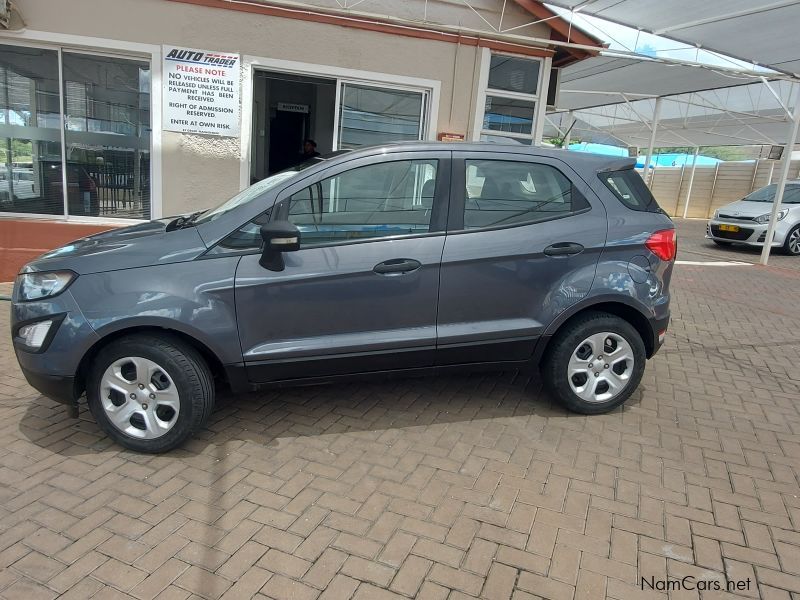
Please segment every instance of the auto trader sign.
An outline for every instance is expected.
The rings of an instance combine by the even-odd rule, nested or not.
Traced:
[[[163,51],[163,83],[164,87],[163,114],[163,129],[171,131],[238,137],[240,132],[240,55],[170,46],[164,46]]]

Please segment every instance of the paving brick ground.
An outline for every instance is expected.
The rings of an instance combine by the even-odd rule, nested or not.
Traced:
[[[491,598],[666,598],[666,594],[640,589],[641,580],[692,577],[702,581],[751,582],[738,596],[800,599],[800,346],[799,259],[780,258],[769,268],[678,265],[674,281],[673,321],[667,345],[649,365],[641,389],[622,410],[595,418],[572,415],[551,404],[536,382],[505,374],[317,387],[222,398],[208,428],[181,451],[157,457],[127,453],[106,440],[83,408],[79,421],[67,420],[64,409],[30,389],[17,369],[10,346],[6,305],[0,303],[0,597],[11,599],[62,598],[272,598],[276,599]],[[758,259],[754,251],[721,251],[701,240],[702,222],[680,223],[682,260]],[[722,593],[672,592],[674,598],[735,597]]]

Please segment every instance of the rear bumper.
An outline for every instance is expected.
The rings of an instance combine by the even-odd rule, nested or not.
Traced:
[[[72,405],[76,404],[77,400],[74,377],[47,374],[34,371],[21,367],[21,369],[28,383],[43,395],[48,397],[55,401],[63,404]]]
[[[670,317],[668,316],[661,319],[650,319],[650,325],[653,331],[653,348],[652,352],[648,358],[650,358],[656,354],[663,344],[668,329]]]

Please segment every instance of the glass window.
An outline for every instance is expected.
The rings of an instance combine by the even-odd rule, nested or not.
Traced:
[[[599,177],[610,191],[626,206],[634,210],[649,212],[662,212],[652,194],[643,181],[639,174],[631,168],[618,171],[600,173]]]
[[[261,226],[269,222],[270,215],[272,209],[269,209],[225,238],[208,253],[211,255],[224,253],[227,251],[238,251],[256,249],[261,249],[263,241],[260,232]]]
[[[99,216],[142,219],[150,217],[150,70],[148,62],[63,52],[66,157],[68,176],[68,211],[70,215]]]
[[[534,120],[535,102],[526,100],[521,100],[490,96],[486,96],[483,126],[484,130],[508,132],[531,135]]]
[[[422,114],[424,95],[420,92],[386,89],[350,84],[343,84],[341,94],[339,144],[339,149],[352,149],[368,145],[407,140],[421,140],[424,132]]]
[[[540,61],[495,54],[491,55],[488,83],[488,89],[501,90],[536,95],[538,88]]]
[[[97,216],[150,219],[150,71],[148,62],[66,52],[62,53],[63,81],[59,80],[59,51],[0,45],[0,211],[65,216]],[[62,93],[64,106],[65,144],[62,148],[61,107]]]
[[[0,212],[10,212],[64,215],[60,126],[60,106],[58,76],[58,52],[49,50],[1,45],[0,50]]]
[[[479,115],[480,135],[482,140],[498,143],[532,144],[536,130],[537,113],[540,109],[538,91],[542,68],[542,61],[538,59],[515,57],[492,53],[490,57],[488,79],[484,92],[485,101],[483,115]]]
[[[466,160],[466,174],[465,229],[512,225],[545,220],[559,217],[589,208],[589,204],[560,171],[549,165],[528,162],[485,160]]]
[[[317,183],[294,194],[284,202],[288,202],[288,219],[301,230],[301,242],[304,247],[309,246],[396,235],[425,233],[429,231],[432,211],[438,160],[408,160],[380,163],[356,168]]]

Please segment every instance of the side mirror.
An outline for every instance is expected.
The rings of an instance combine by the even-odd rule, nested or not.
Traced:
[[[276,221],[261,226],[260,232],[264,243],[262,254],[259,264],[264,268],[275,271],[282,271],[286,267],[281,253],[300,250],[300,231],[296,226],[287,221]]]

